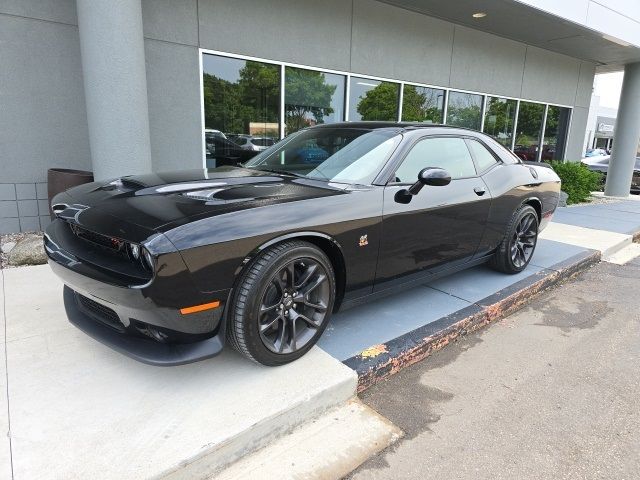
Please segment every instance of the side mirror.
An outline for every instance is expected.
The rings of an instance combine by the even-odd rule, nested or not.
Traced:
[[[419,173],[417,182],[407,189],[407,192],[411,195],[417,195],[425,185],[432,186],[447,186],[451,181],[451,175],[444,169],[436,167],[429,167],[422,169]]]

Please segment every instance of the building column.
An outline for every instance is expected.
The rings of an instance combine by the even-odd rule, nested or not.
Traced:
[[[605,190],[605,195],[610,196],[625,197],[629,195],[631,182],[637,153],[638,143],[640,139],[640,63],[634,63],[625,65],[623,84],[615,127],[615,141],[609,166]]]
[[[151,157],[147,92],[141,0],[77,0],[77,10],[89,136],[94,177],[98,180],[130,174],[151,172]]]

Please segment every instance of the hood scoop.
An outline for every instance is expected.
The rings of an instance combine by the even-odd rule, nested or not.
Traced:
[[[228,186],[224,188],[213,188],[184,192],[180,194],[184,197],[209,203],[231,203],[254,200],[260,198],[283,196],[284,183],[269,183],[267,184],[244,185]]]

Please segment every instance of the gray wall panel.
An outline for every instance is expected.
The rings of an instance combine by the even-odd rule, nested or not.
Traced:
[[[78,34],[77,27],[61,24],[0,15],[0,87],[2,95],[2,113],[0,117],[0,183],[24,183],[45,181],[48,167],[59,167],[89,169],[90,157]]]
[[[198,51],[197,47],[191,47],[152,40],[145,40],[145,46],[152,160],[154,170],[159,171],[202,167],[202,147],[201,132],[199,69]]]
[[[291,0],[274,0],[266,1],[244,0],[199,0],[200,47],[204,48],[310,65],[347,71],[349,67],[352,1],[338,0],[325,0],[318,2]]]
[[[595,71],[595,65],[585,61],[581,62],[576,96],[575,105],[583,107],[589,107],[593,90]]]
[[[0,13],[15,15],[37,19],[59,22],[77,25],[76,0],[2,0],[0,3]]]
[[[577,83],[580,65],[580,60],[534,47],[529,46],[527,49],[522,90],[522,98],[569,105],[573,105],[576,95]]]
[[[453,24],[371,0],[355,0],[354,5],[351,62],[351,70],[355,72],[409,81],[446,86],[449,82],[449,71],[450,67],[453,35]]]
[[[567,143],[565,158],[568,161],[579,161],[584,154],[583,149],[585,133],[588,119],[588,107],[573,107],[572,118]]]
[[[456,26],[451,69],[451,87],[516,97],[521,93],[526,45],[462,26]]]
[[[196,46],[198,45],[198,27],[197,0],[142,0],[142,9],[144,33],[145,37]]]

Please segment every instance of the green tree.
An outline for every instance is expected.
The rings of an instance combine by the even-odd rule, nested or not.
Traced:
[[[381,120],[392,121],[397,120],[398,110],[398,91],[399,85],[387,82],[383,82],[374,88],[366,92],[365,96],[360,101],[357,107],[357,111],[361,116],[363,121],[370,121]]]
[[[443,93],[441,91],[423,87],[418,87],[410,85],[405,85],[403,93],[403,98],[402,121],[442,123],[442,110],[440,106],[440,101],[438,97],[442,98]]]
[[[476,101],[477,96],[469,94],[462,94],[449,101],[447,117],[447,124],[462,127],[474,129],[479,129],[481,124],[481,108]]]
[[[532,103],[521,102],[518,117],[516,144],[525,146],[538,145],[544,112],[544,105]]]
[[[248,122],[278,122],[279,112],[279,67],[271,65],[267,65],[257,62],[247,61],[244,67],[240,69],[238,82],[230,82],[208,73],[203,73],[203,91],[206,128],[213,128],[225,132],[248,133]]]
[[[286,132],[291,133],[313,124],[324,124],[324,117],[329,115],[335,111],[331,106],[331,100],[337,86],[326,83],[324,73],[320,72],[287,67],[285,79],[285,108]]]
[[[513,134],[513,124],[516,106],[516,101],[493,98],[488,100],[487,109],[484,126],[484,132],[492,136],[501,142],[510,144],[511,138]]]

